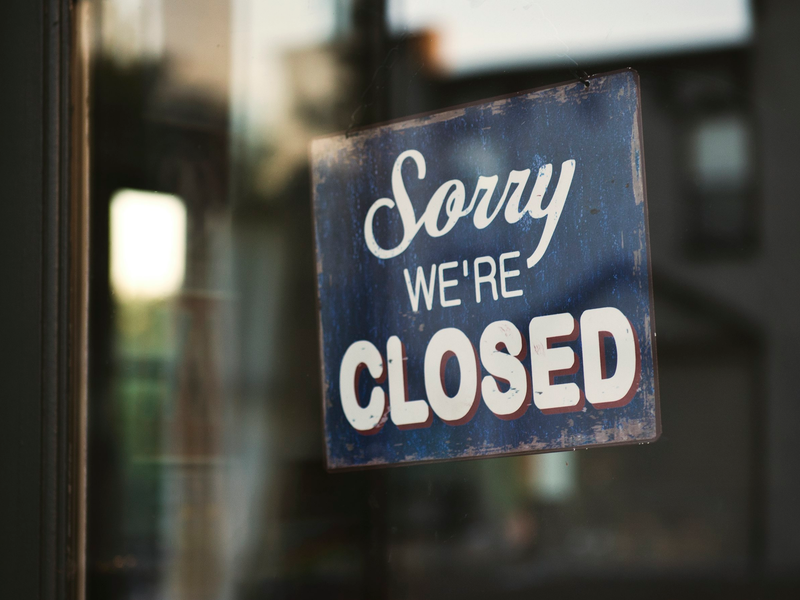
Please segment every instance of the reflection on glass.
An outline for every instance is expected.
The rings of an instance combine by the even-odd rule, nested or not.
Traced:
[[[425,0],[395,0],[389,3],[389,22],[394,32],[428,30],[436,33],[436,62],[450,74],[462,75],[501,68],[518,68],[547,65],[574,66],[593,62],[717,47],[735,46],[747,42],[752,34],[752,20],[748,0],[707,0],[703,2],[651,0],[613,0],[601,2],[593,0],[550,1],[532,0],[447,0],[436,2]]]
[[[754,167],[753,144],[748,121],[739,111],[727,113],[704,115],[697,122],[690,133],[690,147],[692,186],[692,219],[695,232],[695,241],[712,240],[724,249],[747,248],[755,239],[756,223],[753,213],[754,176],[756,171]]]
[[[530,457],[524,460],[528,470],[528,483],[531,494],[546,502],[564,502],[577,493],[579,477],[579,453],[575,452],[571,455],[549,454],[536,457]]]
[[[678,250],[688,228],[679,208],[691,203],[697,178],[720,192],[753,157],[753,107],[742,101],[734,112],[716,105],[746,92],[739,78],[753,26],[748,2],[729,0],[709,2],[383,2],[379,0],[97,0],[93,83],[92,356],[88,578],[90,600],[254,599],[324,597],[391,598],[581,596],[609,590],[616,597],[692,595],[698,576],[716,585],[762,581],[769,558],[765,533],[767,518],[790,524],[794,509],[772,514],[765,499],[768,488],[791,507],[768,483],[759,423],[767,371],[785,371],[786,364],[764,366],[762,322],[734,312],[752,300],[713,286],[722,279],[717,263],[695,272]],[[307,146],[313,136],[570,79],[565,58],[631,57],[646,50],[650,62],[633,64],[642,73],[648,186],[656,297],[664,436],[658,444],[328,475],[323,468],[317,322]],[[774,281],[776,277],[725,270],[736,283]],[[713,206],[730,207],[732,196],[715,195]],[[708,226],[727,225],[709,208]],[[630,65],[614,59],[603,71]],[[691,208],[693,221],[707,213]]]
[[[694,133],[694,153],[697,177],[699,185],[706,190],[721,188],[731,191],[741,189],[748,182],[751,170],[751,160],[749,156],[750,143],[746,126],[742,119],[734,115],[708,119],[700,123]]]
[[[186,209],[181,200],[173,195],[122,189],[111,198],[111,276],[113,289],[118,298],[126,300],[165,298],[176,293],[183,282],[185,265]]]

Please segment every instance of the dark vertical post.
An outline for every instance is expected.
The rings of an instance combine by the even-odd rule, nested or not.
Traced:
[[[4,82],[0,100],[2,131],[0,138],[0,180],[3,192],[0,204],[0,281],[4,282],[0,309],[3,319],[0,352],[3,367],[0,382],[0,536],[0,597],[32,599],[75,598],[78,558],[74,552],[76,536],[73,499],[78,491],[73,479],[80,466],[74,462],[73,448],[74,398],[70,395],[71,367],[71,252],[70,139],[70,76],[72,11],[77,3],[66,0],[46,0],[42,2],[5,2],[1,4],[0,62]]]
[[[359,74],[358,105],[354,114],[352,126],[361,126],[388,120],[390,70],[395,58],[393,49],[389,45],[386,6],[385,0],[355,0],[353,7],[354,59]]]
[[[358,103],[351,121],[351,127],[363,126],[388,120],[390,70],[396,57],[389,43],[385,0],[355,0],[353,7],[353,29],[354,35],[353,58],[359,78]],[[388,597],[388,548],[386,510],[386,474],[382,470],[369,473],[369,486],[367,530],[365,542],[365,560],[364,597],[378,599]]]
[[[3,286],[0,302],[4,323],[0,346],[3,368],[0,383],[0,509],[0,577],[3,597],[41,599],[40,570],[42,527],[41,469],[42,465],[42,310],[42,231],[44,186],[42,177],[44,125],[44,12],[42,2],[2,3],[1,21],[5,26],[0,37],[0,58],[3,76],[3,91],[0,95],[0,114],[3,120],[0,153],[0,175],[4,199],[0,204],[0,261]]]
[[[393,57],[389,42],[385,1],[356,0],[353,7],[353,28],[355,37],[354,52],[361,88],[353,126],[366,125],[388,120],[390,70],[393,63]],[[369,496],[368,500],[369,512],[366,546],[366,576],[364,580],[364,598],[383,598],[387,597],[388,557],[386,510],[386,474],[381,470],[370,474]]]

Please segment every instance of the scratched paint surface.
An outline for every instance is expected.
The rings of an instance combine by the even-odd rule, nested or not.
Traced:
[[[650,271],[640,127],[639,78],[633,70],[592,77],[589,87],[577,82],[315,141],[311,151],[323,371],[324,432],[329,469],[567,449],[577,447],[656,440],[660,431],[654,353]],[[599,410],[587,402],[579,412],[546,415],[533,405],[517,420],[500,420],[481,402],[469,423],[452,427],[435,416],[429,428],[401,430],[390,420],[374,435],[361,435],[346,421],[339,393],[339,367],[345,350],[356,340],[369,340],[385,354],[387,338],[396,334],[406,346],[409,400],[426,398],[422,362],[432,334],[445,327],[459,327],[476,346],[486,325],[501,318],[515,324],[527,339],[527,325],[533,317],[568,312],[578,319],[587,308],[618,307],[634,326],[641,348],[641,376],[635,397],[625,406]],[[470,215],[459,220],[449,234],[436,238],[420,232],[401,255],[383,260],[370,253],[365,242],[364,225],[368,210],[378,198],[392,198],[391,172],[398,155],[413,148],[427,160],[427,175],[420,180],[411,160],[404,163],[403,179],[418,220],[435,190],[448,179],[462,180],[469,201],[479,176],[499,175],[492,206],[498,201],[511,170],[532,169],[521,204],[526,202],[539,167],[552,163],[553,176],[543,202],[552,196],[563,161],[576,160],[574,177],[558,224],[543,258],[529,270],[524,263],[542,236],[545,219],[526,217],[512,225],[499,215],[487,228],[477,230]],[[494,256],[518,250],[522,258],[513,265],[522,272],[508,284],[523,291],[522,296],[492,300],[484,287],[484,301],[475,303],[472,273],[465,277],[461,265],[480,256]],[[447,298],[462,298],[461,306],[442,307],[437,300],[429,311],[421,299],[418,311],[413,311],[403,273],[448,261],[460,263],[449,277],[458,279],[458,285],[447,290]],[[383,209],[375,219],[375,235],[385,248],[398,244],[403,234],[397,212]],[[575,381],[583,390],[582,369],[575,374],[556,378],[556,382]],[[447,389],[456,389],[458,372],[447,367]],[[368,397],[373,382],[363,375],[358,388]],[[567,344],[581,357],[580,338]]]

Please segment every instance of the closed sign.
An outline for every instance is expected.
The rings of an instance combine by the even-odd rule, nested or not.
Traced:
[[[638,76],[630,70],[534,91],[313,141],[311,151],[321,337],[324,424],[328,469],[548,451],[655,440],[660,431],[657,395],[651,286]]]

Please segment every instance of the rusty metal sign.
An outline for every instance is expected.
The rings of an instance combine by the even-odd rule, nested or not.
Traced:
[[[627,70],[502,98],[313,141],[311,148],[322,364],[324,429],[328,468],[332,470],[381,465],[548,451],[655,440],[660,433],[638,75]]]

